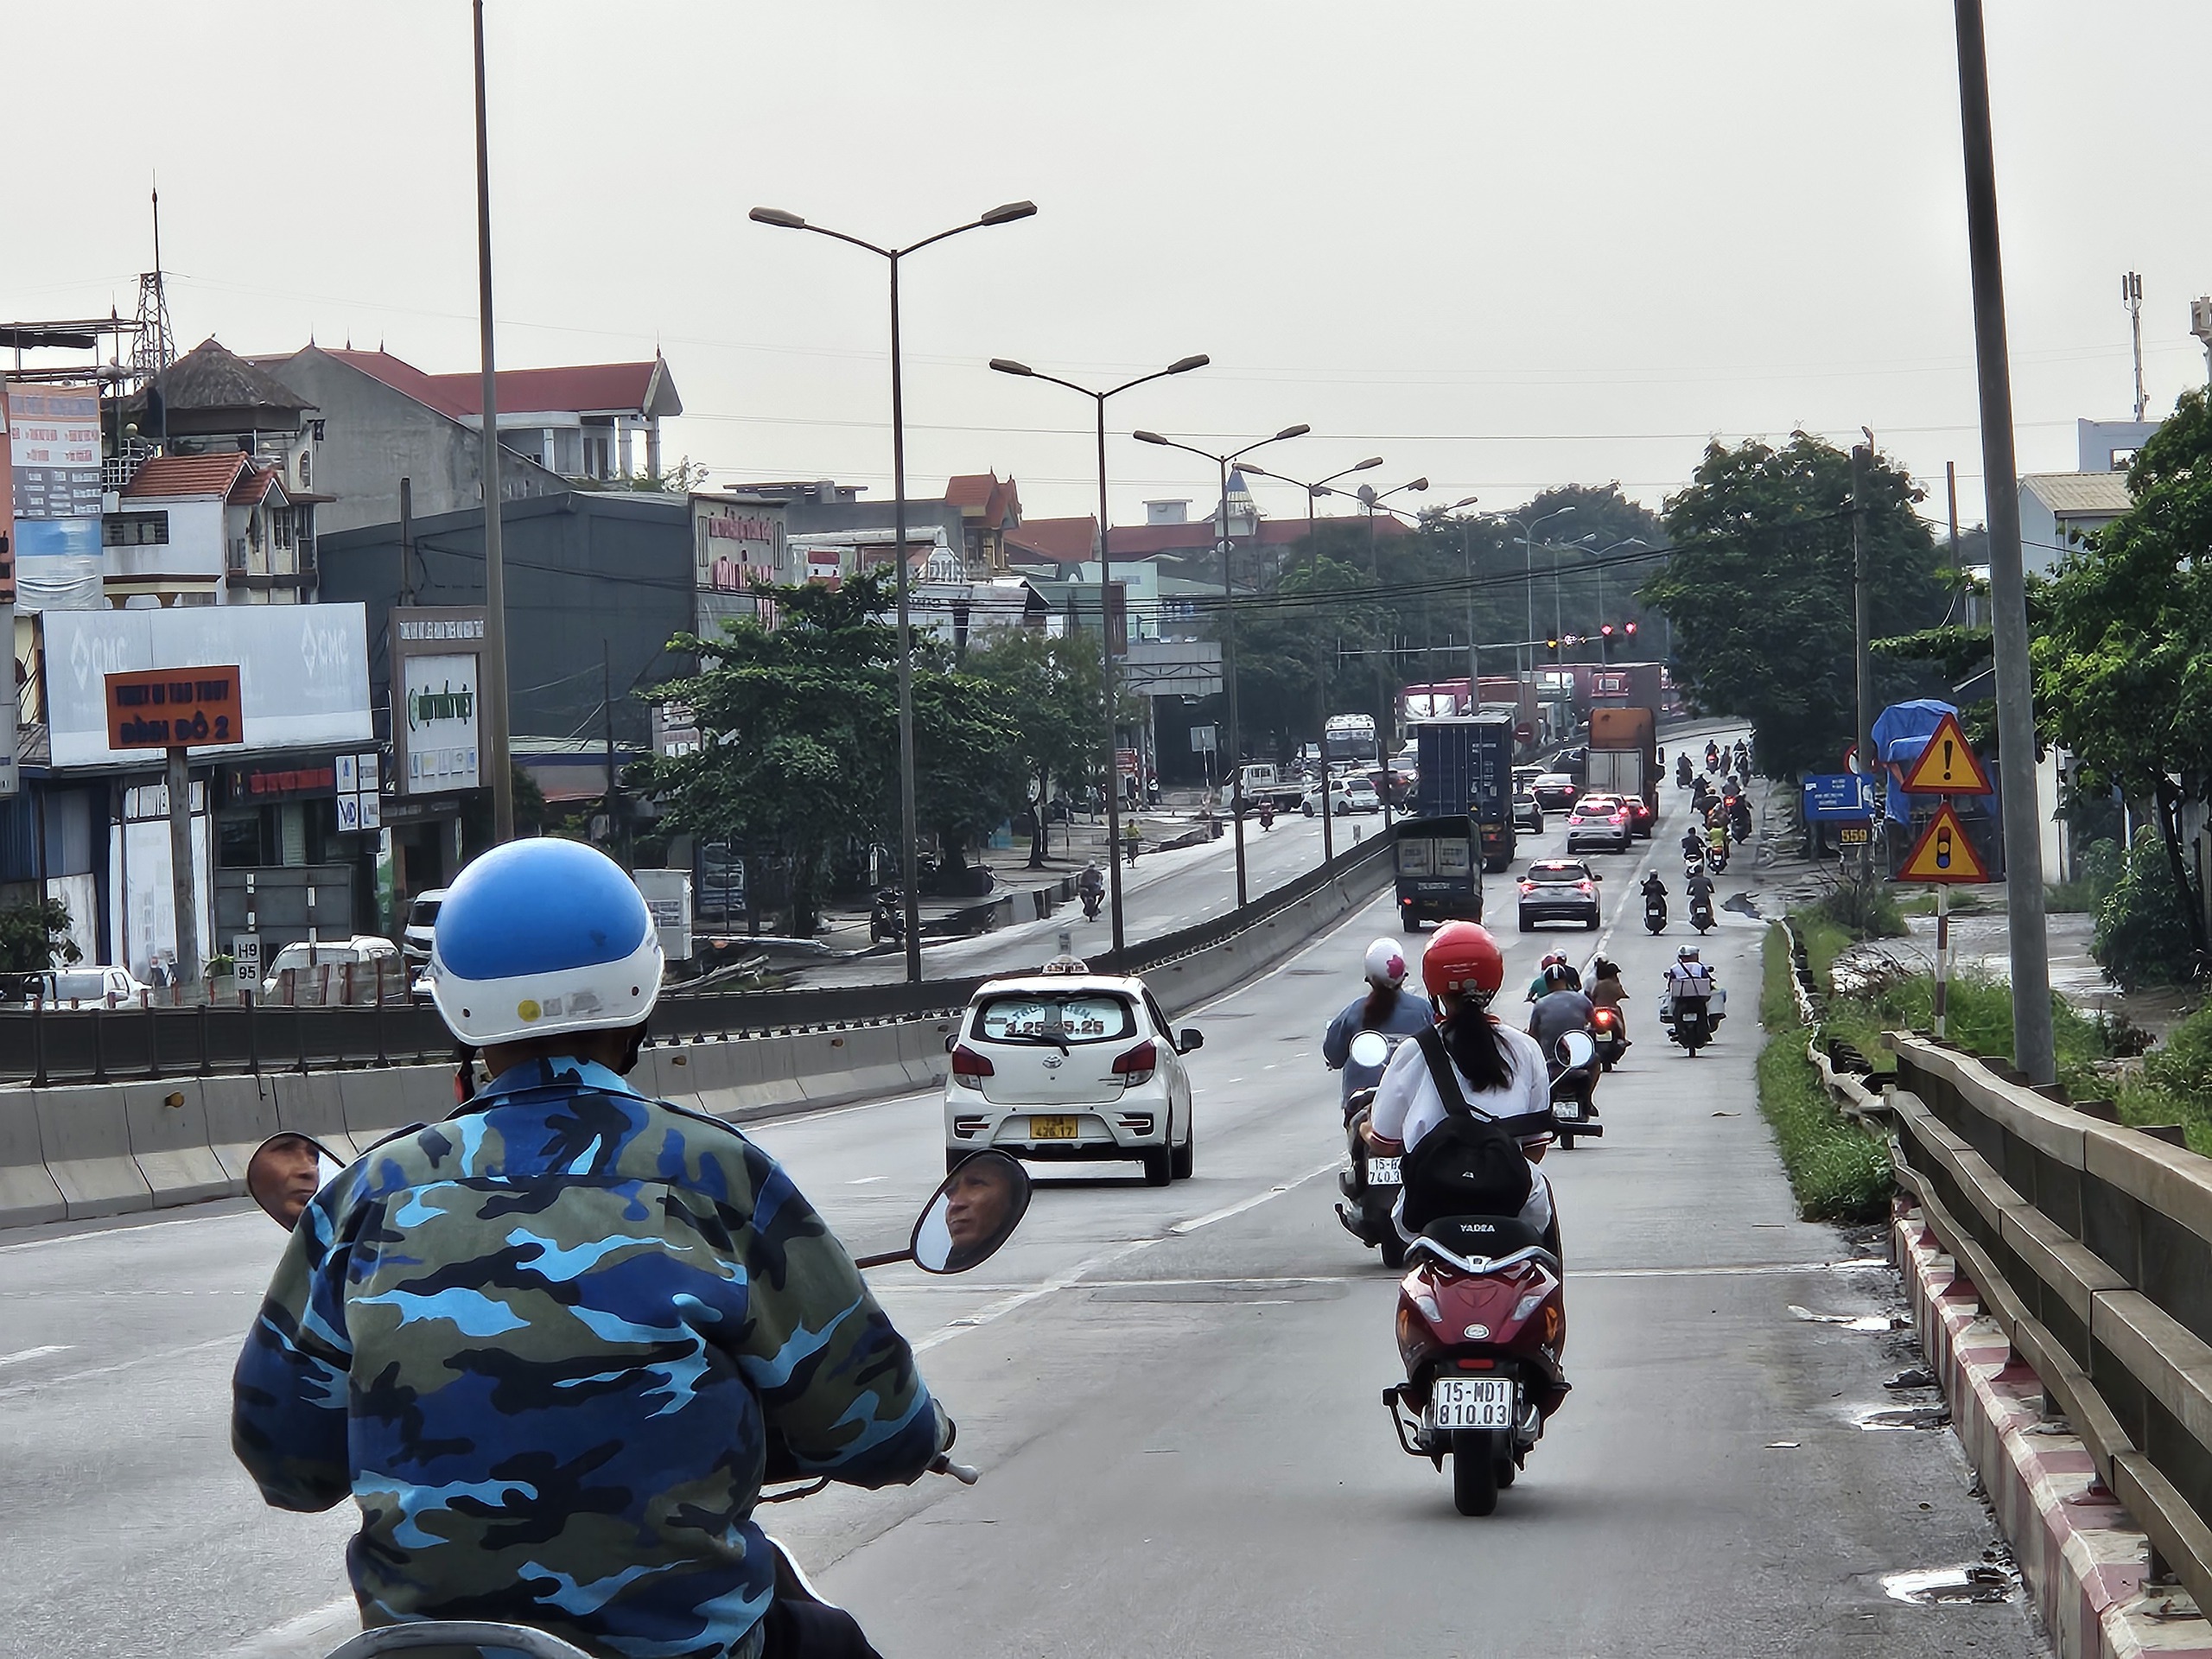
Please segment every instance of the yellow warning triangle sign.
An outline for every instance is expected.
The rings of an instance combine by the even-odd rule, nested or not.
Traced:
[[[1992,880],[1986,868],[1970,842],[1964,824],[1947,801],[1939,808],[1894,878],[1900,882],[1944,884],[1982,884]]]
[[[1986,795],[1994,792],[1987,773],[1967,741],[1955,715],[1946,714],[1930,736],[1924,749],[1912,763],[1901,786],[1907,793]]]

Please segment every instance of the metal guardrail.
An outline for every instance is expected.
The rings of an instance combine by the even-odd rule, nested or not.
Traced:
[[[2111,1122],[2109,1103],[2069,1103],[2060,1091],[2029,1088],[2014,1071],[1924,1037],[1893,1033],[1885,1040],[1898,1058],[1896,1086],[1878,1095],[1814,1057],[1840,1107],[1887,1127],[1897,1178],[1996,1325],[2092,1453],[2098,1475],[2150,1540],[2152,1579],[2177,1577],[2201,1606],[2212,1606],[2212,1162],[2153,1134]]]
[[[436,1061],[452,1057],[454,1040],[433,1007],[408,1005],[300,1007],[258,1006],[0,1011],[0,1080],[48,1084]],[[849,1026],[918,1018],[962,1008],[988,975],[921,982],[766,992],[711,992],[663,995],[650,1019],[649,1039],[662,1042]],[[1266,920],[1331,883],[1365,874],[1390,857],[1391,840],[1379,836],[1218,918],[1140,943],[1122,952],[1090,956],[1094,965],[1114,971],[1144,973],[1219,943]]]

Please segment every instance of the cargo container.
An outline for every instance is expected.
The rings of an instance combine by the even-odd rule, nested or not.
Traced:
[[[1466,815],[1476,819],[1484,868],[1494,873],[1505,869],[1516,853],[1516,829],[1512,814],[1512,766],[1516,747],[1513,715],[1503,711],[1450,719],[1418,721],[1412,726],[1419,762],[1412,810],[1418,819]]]
[[[1655,710],[1646,707],[1600,708],[1591,710],[1588,752],[1585,765],[1585,793],[1607,793],[1640,797],[1656,817],[1658,808],[1658,773]]]

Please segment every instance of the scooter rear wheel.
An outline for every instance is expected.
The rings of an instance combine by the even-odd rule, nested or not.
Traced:
[[[1452,1434],[1452,1454],[1454,1502],[1459,1514],[1468,1516],[1487,1516],[1496,1510],[1499,1487],[1497,1454],[1500,1436],[1491,1430],[1458,1431]]]

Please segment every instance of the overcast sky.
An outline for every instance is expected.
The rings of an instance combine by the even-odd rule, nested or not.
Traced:
[[[884,268],[858,250],[747,221],[760,202],[880,241],[914,239],[1024,196],[1039,216],[931,248],[906,268],[909,486],[928,496],[954,471],[1013,473],[1030,517],[1087,512],[1095,499],[1087,402],[984,369],[995,354],[1102,383],[1205,351],[1214,365],[1117,402],[1109,456],[1117,521],[1157,496],[1212,504],[1211,467],[1126,438],[1139,425],[1224,448],[1300,421],[1315,432],[1262,457],[1306,478],[1382,453],[1384,486],[1426,473],[1433,501],[1509,508],[1548,485],[1614,480],[1653,506],[1685,481],[1707,435],[1875,433],[1941,497],[1944,461],[1957,461],[1967,519],[1980,516],[1980,467],[1950,8],[1936,0],[786,0],[491,1],[490,100],[500,363],[518,367],[666,353],[686,408],[668,447],[710,467],[715,480],[830,476],[890,493]],[[378,343],[429,372],[475,366],[475,259],[467,5],[461,0],[387,0],[360,6],[80,3],[10,10],[9,234],[0,238],[0,312],[26,319],[130,311],[150,251],[145,193],[158,168],[172,308],[181,346],[213,334],[241,353]],[[2144,274],[2146,374],[2154,413],[2205,376],[2187,302],[2212,286],[2202,0],[1997,0],[1989,36],[2021,466],[2070,470],[2075,416],[2126,417],[2133,399],[2122,270]]]

